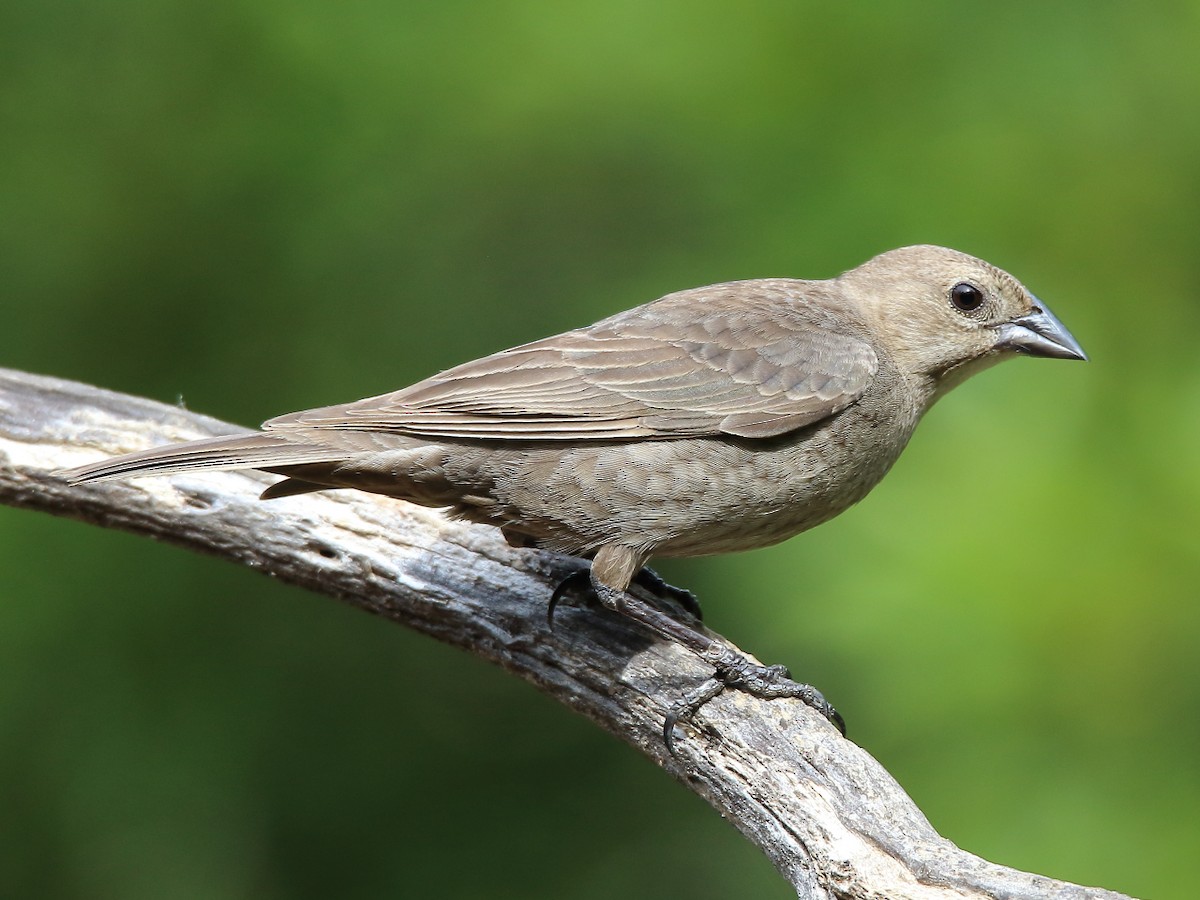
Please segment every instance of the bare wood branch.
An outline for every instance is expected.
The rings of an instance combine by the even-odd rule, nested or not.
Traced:
[[[573,565],[565,558],[512,549],[490,528],[458,524],[414,505],[354,492],[333,492],[259,502],[256,496],[274,477],[255,473],[203,473],[71,487],[51,473],[59,469],[147,446],[236,431],[236,427],[170,406],[66,381],[0,369],[0,502],[137,532],[218,555],[337,598],[436,637],[501,665],[628,742],[705,799],[765,853],[804,898],[1056,898],[1060,900],[1121,900],[1122,894],[1082,887],[988,863],[940,837],[900,787],[876,761],[798,700],[763,701],[731,690],[707,705],[677,741],[679,757],[667,754],[660,735],[664,715],[675,698],[710,675],[706,667],[684,650],[648,640],[611,615],[587,609],[561,608],[553,633],[545,625],[545,608],[552,587]]]

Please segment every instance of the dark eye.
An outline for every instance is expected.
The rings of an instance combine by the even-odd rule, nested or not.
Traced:
[[[978,287],[966,282],[961,282],[953,286],[950,292],[950,299],[955,308],[963,312],[972,312],[978,309],[983,304],[984,296]]]

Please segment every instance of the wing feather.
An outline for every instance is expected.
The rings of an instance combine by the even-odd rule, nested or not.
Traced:
[[[643,437],[664,438],[724,434],[765,439],[829,417],[857,400],[879,369],[865,326],[809,282],[772,279],[719,285],[674,294],[585,328],[504,351],[454,368],[402,390],[348,404],[306,411],[270,420],[264,427],[282,430],[297,428],[379,430],[427,437],[510,440],[607,440]]]

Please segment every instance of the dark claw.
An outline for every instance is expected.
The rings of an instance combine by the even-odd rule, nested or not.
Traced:
[[[714,677],[686,693],[668,712],[665,719],[663,733],[664,741],[671,755],[676,756],[674,733],[675,726],[681,721],[685,721],[697,712],[701,707],[724,691],[728,685],[720,679]]]
[[[548,604],[546,615],[547,624],[550,631],[554,630],[553,620],[556,608],[567,593],[573,589],[591,589],[590,575],[587,569],[578,569],[565,577],[560,581],[553,591]]]
[[[847,734],[845,721],[842,715],[833,706],[826,703],[827,709],[821,711],[824,716],[830,721],[844,738]]]
[[[699,621],[703,621],[703,614],[698,600],[694,593],[688,590],[671,585],[664,580],[652,569],[644,566],[634,577],[634,582],[656,596],[663,599],[672,600]]]

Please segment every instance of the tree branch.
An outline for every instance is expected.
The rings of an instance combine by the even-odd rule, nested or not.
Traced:
[[[275,477],[253,472],[199,473],[72,487],[51,473],[59,469],[153,445],[239,431],[236,427],[170,406],[66,381],[0,369],[0,502],[120,528],[218,555],[374,612],[500,664],[629,743],[705,799],[769,857],[803,898],[1056,898],[1060,900],[1120,900],[1124,895],[1072,885],[988,863],[940,837],[895,781],[877,762],[798,700],[764,701],[730,690],[707,705],[677,736],[678,758],[667,754],[661,735],[662,720],[673,701],[712,673],[687,651],[642,637],[625,621],[594,609],[561,608],[552,633],[545,624],[546,602],[555,583],[576,564],[563,557],[509,548],[494,529],[451,522],[433,511],[385,498],[350,491],[299,496],[263,503],[256,496]]]

